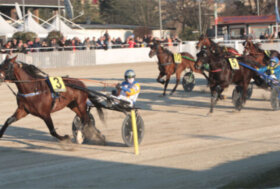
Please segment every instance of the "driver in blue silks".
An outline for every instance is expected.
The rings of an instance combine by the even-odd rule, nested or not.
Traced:
[[[268,75],[272,78],[275,79],[280,80],[280,72],[279,59],[276,57],[274,57],[270,59],[270,61],[269,65],[258,69],[258,70],[260,73],[264,73]]]

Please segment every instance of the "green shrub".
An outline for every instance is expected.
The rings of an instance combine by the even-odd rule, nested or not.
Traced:
[[[55,40],[58,41],[63,38],[63,34],[61,32],[54,30],[50,32],[49,33],[47,37],[47,39],[49,42],[53,39],[57,39]]]
[[[28,41],[33,41],[36,37],[37,39],[37,34],[36,34],[32,32],[17,32],[13,34],[12,38],[14,39],[21,40],[25,43]]]

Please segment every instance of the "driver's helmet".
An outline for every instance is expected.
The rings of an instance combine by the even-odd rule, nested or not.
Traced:
[[[131,78],[135,78],[136,76],[135,72],[132,70],[130,69],[126,71],[124,75],[124,77],[126,81]]]
[[[270,66],[274,67],[276,65],[279,63],[279,59],[276,57],[274,57],[270,59]]]

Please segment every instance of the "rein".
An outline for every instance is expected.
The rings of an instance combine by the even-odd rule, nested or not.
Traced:
[[[221,69],[216,69],[214,70],[210,70],[210,72],[216,73],[217,72],[221,72],[223,70]]]
[[[186,56],[182,56],[182,58],[184,58],[193,62],[195,62],[195,60],[191,58]]]

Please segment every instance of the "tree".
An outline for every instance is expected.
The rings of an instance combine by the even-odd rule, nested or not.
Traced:
[[[174,23],[179,23],[181,26],[181,31],[177,31],[180,32],[185,33],[186,28],[194,30],[199,30],[199,3],[198,1],[188,0],[168,0],[164,5],[164,10],[167,10],[164,14],[164,22],[171,26],[176,24]],[[213,0],[200,0],[201,14],[201,19],[202,33],[206,33],[205,32],[210,25],[210,20],[212,16],[213,19],[213,10],[208,9],[213,5]]]
[[[274,1],[262,0],[236,0],[232,1],[225,1],[226,5],[225,11],[220,15],[225,16],[240,16],[257,15],[258,13],[258,8],[257,6],[259,1],[259,11],[260,15],[265,15],[274,14]]]
[[[74,22],[81,23],[89,23],[93,22],[102,23],[102,19],[101,21],[99,14],[99,11],[97,7],[92,5],[89,0],[85,0],[83,4],[81,1],[82,0],[71,0],[73,8],[74,16],[74,17],[78,17],[74,20]],[[83,16],[78,16],[81,15]]]
[[[111,24],[127,24],[132,25],[153,26],[158,26],[158,13],[157,0],[120,0],[122,1],[116,0],[100,0],[100,13],[102,18],[106,23]]]

